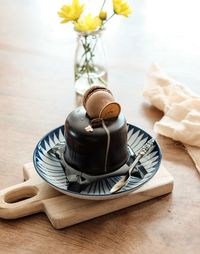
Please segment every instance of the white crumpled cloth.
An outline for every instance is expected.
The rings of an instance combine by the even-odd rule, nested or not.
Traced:
[[[152,65],[149,69],[147,78],[143,93],[144,96],[149,102],[160,110],[164,112],[164,115],[161,120],[155,123],[154,128],[155,132],[168,137],[172,138],[174,140],[182,142],[195,164],[197,169],[200,174],[200,96],[193,93],[187,88],[175,80],[166,75],[157,65]]]

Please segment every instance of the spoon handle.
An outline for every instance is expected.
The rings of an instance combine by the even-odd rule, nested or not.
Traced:
[[[131,167],[126,175],[124,176],[111,188],[110,193],[114,193],[118,191],[124,187],[128,182],[135,168],[135,167],[141,158],[147,153],[150,148],[154,143],[155,140],[153,138],[151,139],[145,143],[145,144],[140,150],[137,156],[133,162]]]

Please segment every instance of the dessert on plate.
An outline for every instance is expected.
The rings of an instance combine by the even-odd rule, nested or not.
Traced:
[[[83,106],[74,110],[68,115],[64,126],[61,126],[53,130],[42,138],[39,142],[34,152],[34,164],[37,171],[40,176],[54,187],[64,193],[74,196],[79,197],[83,195],[87,198],[100,196],[102,198],[116,194],[111,193],[113,186],[119,183],[120,176],[125,176],[125,184],[121,192],[118,188],[119,195],[134,190],[152,178],[159,168],[162,156],[158,145],[154,140],[151,146],[147,144],[153,139],[148,133],[137,127],[127,123],[120,106],[114,99],[112,93],[104,87],[92,86],[85,94],[83,100]]]
[[[66,141],[66,145],[64,155],[65,161],[75,169],[90,175],[98,175],[110,173],[120,168],[124,164],[125,164],[128,158],[127,135],[127,125],[125,117],[121,111],[121,107],[114,99],[111,91],[104,87],[100,86],[93,86],[85,92],[83,99],[83,106],[77,108],[70,113],[67,117],[64,128],[64,133]]]

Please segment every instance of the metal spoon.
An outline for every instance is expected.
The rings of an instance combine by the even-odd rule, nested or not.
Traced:
[[[154,144],[155,140],[153,138],[148,141],[144,145],[140,150],[131,167],[125,176],[124,176],[111,188],[110,193],[114,193],[118,191],[127,184],[135,168],[135,167],[139,161],[147,152],[152,146]]]

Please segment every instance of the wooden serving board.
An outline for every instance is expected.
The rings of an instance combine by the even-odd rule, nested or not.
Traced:
[[[171,192],[173,188],[173,178],[166,169],[162,166],[154,177],[148,182],[140,188],[133,192],[121,197],[114,199],[102,201],[86,200],[76,198],[65,195],[59,192],[46,183],[36,172],[32,163],[24,165],[23,170],[25,182],[10,187],[0,191],[0,218],[9,219],[14,219],[40,212],[45,212],[53,226],[57,229],[63,228],[78,223],[127,207]]]

